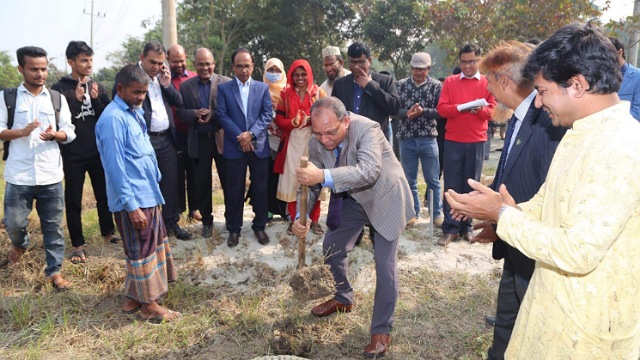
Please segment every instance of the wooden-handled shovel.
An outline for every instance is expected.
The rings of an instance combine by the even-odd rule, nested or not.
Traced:
[[[301,185],[300,200],[300,214],[299,221],[301,225],[306,226],[307,220],[307,209],[308,185]],[[298,261],[297,268],[300,269],[306,266],[306,237],[298,238]],[[300,160],[300,168],[306,168],[308,163],[308,156],[302,156]]]

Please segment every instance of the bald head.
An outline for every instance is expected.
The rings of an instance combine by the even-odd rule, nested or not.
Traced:
[[[175,76],[179,74],[183,74],[186,69],[186,54],[184,48],[178,44],[174,44],[167,49],[167,55],[170,66],[172,72],[172,76]]]
[[[197,74],[201,81],[208,81],[214,73],[215,63],[214,59],[213,54],[209,49],[205,48],[200,48],[195,51],[194,56],[194,66],[195,64]]]

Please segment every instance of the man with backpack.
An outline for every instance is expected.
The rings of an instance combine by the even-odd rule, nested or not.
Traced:
[[[23,83],[16,89],[6,89],[0,97],[0,141],[12,141],[5,149],[5,156],[9,150],[4,172],[6,183],[4,199],[4,221],[12,246],[7,259],[9,264],[17,264],[29,245],[29,236],[27,231],[28,217],[32,209],[34,200],[40,221],[46,260],[45,276],[56,290],[66,290],[72,285],[61,276],[61,267],[64,254],[64,241],[62,225],[62,218],[64,201],[62,184],[63,168],[58,143],[68,144],[75,139],[75,128],[70,119],[71,115],[66,101],[57,91],[49,90],[44,86],[47,76],[48,61],[46,51],[41,48],[28,46],[17,49],[18,69],[23,77]]]
[[[71,258],[71,263],[82,263],[86,261],[86,256],[84,248],[85,240],[83,233],[81,217],[83,190],[86,173],[89,174],[93,191],[96,201],[100,230],[105,242],[117,243],[118,238],[114,237],[115,227],[111,212],[109,211],[106,192],[105,177],[96,143],[95,128],[98,119],[110,100],[106,91],[102,85],[91,79],[93,51],[84,41],[71,41],[68,45],[66,51],[67,62],[71,68],[71,74],[62,78],[51,89],[61,92],[65,97],[70,109],[72,122],[75,127],[76,139],[72,143],[60,146],[63,163],[65,184],[64,191],[67,226],[72,244],[74,248]]]

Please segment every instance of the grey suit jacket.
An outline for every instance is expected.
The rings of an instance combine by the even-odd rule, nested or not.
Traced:
[[[180,86],[180,91],[183,101],[183,105],[177,109],[177,115],[183,122],[188,124],[188,138],[187,142],[189,158],[198,158],[198,145],[197,123],[198,119],[195,113],[200,108],[198,86],[199,79],[197,76],[184,81]],[[209,97],[209,105],[212,112],[211,120],[217,132],[221,127],[216,116],[216,109],[217,85],[231,80],[229,77],[213,74],[211,78],[211,89]]]
[[[415,215],[412,196],[403,169],[394,154],[390,144],[385,138],[378,123],[359,115],[350,114],[350,122],[347,136],[343,142],[339,163],[336,168],[336,158],[333,150],[327,150],[313,136],[309,144],[310,161],[317,167],[323,169],[330,169],[336,193],[347,192],[364,210],[371,224],[385,239],[392,241],[399,237],[411,217]],[[313,204],[322,186],[316,185],[310,189],[310,195],[309,204]]]

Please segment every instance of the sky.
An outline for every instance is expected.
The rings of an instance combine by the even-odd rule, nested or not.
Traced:
[[[51,61],[60,69],[65,69],[65,49],[70,40],[82,40],[90,44],[91,30],[91,16],[83,14],[91,12],[91,0],[0,0],[0,51],[8,51],[17,66],[15,51],[20,47],[30,45],[42,47],[48,52]],[[147,31],[141,25],[142,21],[149,19],[156,21],[161,19],[162,11],[161,0],[94,0],[94,14],[101,13],[94,18],[93,48],[94,52],[94,71],[111,65],[106,59],[106,55],[119,49],[128,36],[142,36]]]
[[[91,0],[0,0],[0,35],[0,51],[8,51],[17,66],[14,53],[19,47],[30,45],[43,47],[49,54],[50,60],[61,70],[66,66],[64,53],[69,40],[83,40],[90,44],[91,24],[91,16],[84,14],[91,12]],[[94,13],[100,13],[99,17],[94,17],[94,34],[93,38],[94,60],[94,71],[111,65],[106,59],[107,54],[119,50],[122,43],[130,36],[142,36],[146,31],[141,25],[142,21],[150,19],[154,22],[161,19],[161,0],[94,0]],[[611,18],[616,20],[632,15],[634,0],[610,0],[611,7],[603,17],[605,23]],[[603,5],[607,0],[595,0],[596,4]]]

